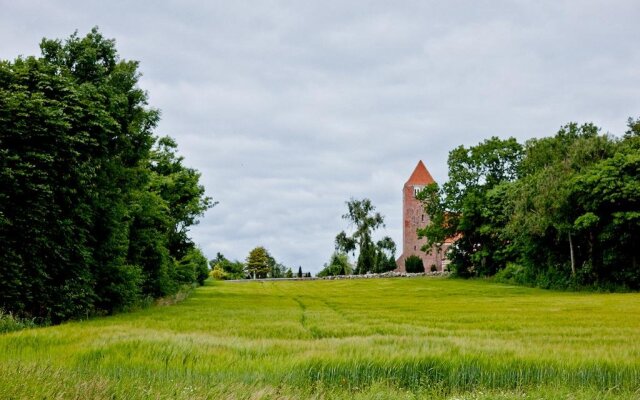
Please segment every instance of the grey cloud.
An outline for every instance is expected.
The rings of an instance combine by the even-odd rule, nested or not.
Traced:
[[[401,239],[401,187],[419,159],[423,159],[437,182],[446,180],[448,151],[460,144],[472,145],[492,135],[526,138],[552,134],[567,121],[592,121],[610,132],[621,133],[628,116],[638,116],[640,79],[639,27],[640,3],[633,1],[406,1],[397,3],[328,1],[318,2],[272,1],[243,3],[183,1],[144,2],[50,1],[0,2],[1,58],[37,53],[42,36],[64,38],[76,29],[82,34],[97,24],[105,36],[115,38],[122,57],[141,61],[141,86],[149,92],[151,105],[162,110],[162,120],[156,132],[176,137],[187,164],[200,170],[209,195],[220,201],[192,230],[193,237],[211,258],[219,251],[232,258],[243,259],[252,247],[263,244],[283,263],[317,271],[332,253],[335,234],[348,226],[341,218],[349,197],[369,197],[386,218],[386,231],[399,243]]]

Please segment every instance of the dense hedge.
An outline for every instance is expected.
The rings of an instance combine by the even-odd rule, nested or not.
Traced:
[[[200,282],[207,277],[207,261],[187,235],[188,230],[212,203],[199,183],[199,173],[183,165],[172,139],[155,137],[153,131],[159,119],[159,112],[147,106],[147,95],[137,84],[140,75],[137,62],[120,60],[113,41],[105,39],[95,28],[82,39],[75,34],[65,41],[43,39],[40,46],[43,55],[0,62],[0,243],[0,308],[20,318],[34,318],[54,322],[127,308],[144,298],[162,296],[176,292],[180,284]]]

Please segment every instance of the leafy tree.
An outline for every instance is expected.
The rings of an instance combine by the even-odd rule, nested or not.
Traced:
[[[198,223],[198,217],[202,216],[205,211],[218,203],[206,196],[204,187],[199,184],[200,173],[194,169],[185,167],[183,163],[183,157],[177,155],[177,144],[171,137],[162,137],[158,141],[156,146],[152,149],[149,161],[149,169],[153,172],[150,189],[163,199],[167,207],[166,211],[171,221],[171,228],[168,238],[168,247],[173,257],[180,258],[184,257],[194,246],[188,235],[188,228]]]
[[[636,118],[638,119],[629,118],[628,121],[628,129],[625,133],[624,136],[625,140],[633,139],[637,139],[640,135],[640,117]]]
[[[619,282],[635,288],[640,287],[640,267],[638,260],[640,253],[636,244],[640,242],[640,168],[640,141],[636,141],[635,146],[624,142],[613,156],[600,161],[575,176],[570,183],[569,203],[578,211],[572,226],[576,234],[584,236],[587,244],[587,256],[595,280],[602,282]],[[633,137],[629,136],[625,139],[631,141]]]
[[[509,243],[503,232],[506,222],[505,207],[500,197],[505,188],[502,184],[518,179],[520,172],[520,164],[523,154],[523,147],[513,138],[503,140],[493,137],[475,146],[467,148],[460,146],[450,152],[448,160],[449,172],[449,179],[440,190],[437,184],[428,185],[419,195],[431,222],[427,227],[418,230],[419,237],[427,237],[427,243],[422,249],[428,251],[446,239],[454,236],[458,238],[450,251],[451,263],[449,267],[460,276],[483,275],[491,275],[504,266],[509,259]]]
[[[353,234],[349,236],[343,231],[338,234],[335,240],[336,246],[336,250],[347,253],[354,252],[357,248],[359,253],[357,258],[355,274],[363,274],[373,270],[376,266],[376,249],[372,239],[372,233],[380,227],[384,227],[384,219],[380,213],[376,212],[370,200],[366,198],[362,200],[352,199],[346,203],[349,211],[341,217],[347,220],[354,226],[355,230]]]
[[[278,262],[271,256],[269,256],[269,269],[268,276],[271,278],[282,278],[286,275],[285,274],[287,267],[282,264]]]
[[[571,123],[561,128],[554,137],[530,140],[526,147],[526,155],[523,161],[523,177],[512,185],[505,198],[510,208],[510,218],[507,227],[521,255],[520,260],[532,268],[545,267],[562,268],[566,265],[570,266],[571,275],[576,276],[578,260],[584,257],[575,251],[582,246],[583,238],[576,237],[578,227],[574,222],[579,215],[580,205],[571,202],[571,194],[574,189],[574,179],[578,176],[590,165],[611,155],[615,146],[610,137],[598,135],[599,129],[592,124],[585,124],[581,126]]]
[[[380,273],[391,271],[397,268],[395,259],[396,243],[389,237],[387,236],[380,240],[376,244],[376,265],[373,272]]]
[[[229,279],[242,279],[246,277],[244,270],[245,266],[242,262],[235,260],[237,261],[227,261],[222,263],[222,267],[227,275],[228,275]]]
[[[231,279],[235,280],[240,279],[244,279],[246,276],[245,270],[245,266],[242,262],[238,261],[232,261],[228,260],[225,256],[218,252],[215,258],[209,261],[209,264],[212,270],[216,269],[222,271],[222,273],[218,273],[219,277],[214,279]]]
[[[194,246],[183,233],[212,204],[198,184],[199,175],[168,156],[162,149],[151,150],[156,140],[152,132],[159,119],[158,111],[148,107],[146,93],[138,87],[138,62],[119,60],[113,40],[105,39],[95,28],[83,38],[75,34],[65,41],[43,39],[40,45],[42,56],[0,62],[0,185],[5,189],[0,194],[0,307],[21,317],[58,321],[99,312],[111,312],[128,308],[145,296],[160,296],[177,290],[176,260],[182,260]],[[170,174],[158,170],[163,164],[157,155],[169,157],[166,165],[179,166]],[[170,187],[163,183],[164,177],[181,183]],[[183,197],[190,206],[182,207]]]
[[[425,270],[422,259],[419,257],[415,255],[411,255],[405,259],[405,268],[406,272],[411,273],[420,273],[425,272]]]
[[[347,253],[336,252],[332,255],[330,262],[324,265],[324,268],[316,275],[319,277],[333,276],[344,275],[349,275],[353,273],[353,269],[349,261]]]
[[[177,269],[177,280],[179,283],[186,284],[197,283],[202,285],[209,275],[207,259],[199,248],[193,247],[188,250],[186,255],[178,262]]]
[[[254,278],[266,278],[268,273],[270,270],[270,256],[266,249],[261,246],[259,246],[250,251],[246,261],[245,272]]]
[[[640,144],[639,120],[629,119],[629,129],[621,139],[601,134],[599,128],[591,124],[570,123],[562,127],[555,136],[529,140],[522,149],[514,140],[503,141],[494,138],[468,149],[460,147],[449,154],[450,179],[441,189],[435,184],[427,187],[418,195],[433,223],[418,232],[429,239],[426,248],[456,234],[458,238],[451,251],[453,269],[461,276],[492,275],[509,263],[510,267],[499,277],[519,282],[527,282],[544,287],[565,287],[569,285],[622,285],[634,288],[640,287],[637,246],[640,221],[638,210],[640,188],[638,184]]]
[[[223,261],[228,261],[224,255],[222,253],[218,252],[217,251],[216,256],[214,259],[209,260],[209,265],[212,270],[215,266],[217,264]]]

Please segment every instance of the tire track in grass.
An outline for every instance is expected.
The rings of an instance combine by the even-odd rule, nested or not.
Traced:
[[[340,334],[322,329],[318,321],[327,321],[334,320],[327,314],[332,314],[348,324],[353,324],[354,320],[323,299],[315,297],[305,296],[307,302],[303,302],[300,297],[291,297],[299,305],[301,312],[300,322],[303,328],[310,334],[313,339],[321,339],[342,337],[347,335]]]
[[[297,297],[293,297],[292,299],[297,303],[300,308],[301,312],[300,323],[305,330],[309,331],[309,329],[307,325],[306,312],[306,305]]]
[[[346,321],[350,323],[357,323],[355,319],[344,311],[340,309],[337,305],[329,302],[325,299],[321,299],[322,303],[324,304],[330,309],[345,320]]]
[[[301,312],[300,323],[304,330],[306,330],[313,339],[320,339],[325,336],[317,327],[309,324],[307,316],[307,305],[303,302],[297,296],[292,299],[300,306]]]

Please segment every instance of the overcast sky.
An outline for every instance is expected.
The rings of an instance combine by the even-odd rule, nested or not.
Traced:
[[[349,226],[341,219],[347,199],[369,197],[386,218],[386,228],[379,235],[390,235],[399,245],[402,237],[401,187],[421,158],[438,183],[447,180],[447,153],[459,144],[473,145],[491,136],[526,138],[553,135],[566,121],[593,122],[615,135],[624,132],[627,118],[640,116],[640,1],[364,1],[85,1],[0,1],[0,59],[38,54],[41,38],[66,38],[77,29],[81,36],[97,25],[107,38],[114,38],[121,58],[140,60],[141,87],[149,93],[150,105],[163,111],[157,134],[174,136],[187,165],[200,170],[208,195],[219,202],[192,231],[192,237],[210,259],[219,251],[229,258],[244,259],[252,247],[263,244],[277,260],[291,267],[317,272],[333,252],[335,234]]]

